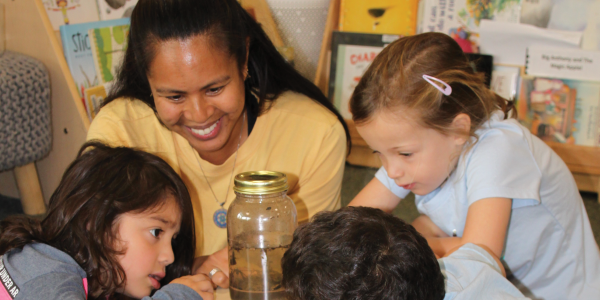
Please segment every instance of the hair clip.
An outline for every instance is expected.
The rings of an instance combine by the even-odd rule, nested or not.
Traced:
[[[425,80],[445,95],[448,96],[452,93],[452,89],[450,85],[443,81],[437,78],[427,75],[424,74],[422,77]],[[435,81],[441,83],[444,87],[444,89],[438,85],[431,81]]]

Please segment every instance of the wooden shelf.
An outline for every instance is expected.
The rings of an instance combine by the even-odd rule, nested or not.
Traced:
[[[573,175],[580,191],[599,193],[598,202],[600,202],[600,148],[556,143],[547,143],[564,161]],[[324,31],[317,71],[314,82],[327,96],[328,92],[329,70],[331,51],[331,41],[332,31],[337,30],[339,21],[340,0],[331,0],[328,13],[328,17]],[[356,129],[352,120],[345,120],[348,124],[350,132],[352,145],[352,151],[347,160],[350,164],[372,167],[380,167],[381,163],[378,157],[370,150],[365,141],[361,138]]]

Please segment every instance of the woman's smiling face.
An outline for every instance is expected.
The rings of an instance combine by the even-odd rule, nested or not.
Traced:
[[[237,150],[238,136],[243,127],[241,123],[245,100],[244,79],[235,57],[224,51],[217,49],[207,36],[199,35],[182,40],[174,39],[159,42],[156,46],[156,54],[150,65],[148,77],[158,116],[166,127],[184,137],[203,158],[215,163],[223,161]]]

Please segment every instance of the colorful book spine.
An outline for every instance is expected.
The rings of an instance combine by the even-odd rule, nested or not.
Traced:
[[[416,32],[417,15],[419,0],[374,0],[370,1],[358,0],[341,0],[340,7],[339,30],[343,31],[367,33],[392,34],[399,35],[414,35]]]
[[[89,36],[88,29],[120,25],[129,25],[129,18],[120,19],[105,21],[101,21],[60,26],[60,32],[64,54],[72,76],[82,101],[85,106],[84,93],[85,89],[99,84],[99,80],[96,74]],[[86,110],[89,108],[86,105]]]

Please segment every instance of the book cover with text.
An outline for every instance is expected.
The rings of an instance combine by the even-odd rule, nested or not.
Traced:
[[[69,25],[64,25],[60,26],[60,32],[63,48],[64,55],[82,101],[85,106],[85,101],[83,95],[85,89],[99,84],[99,80],[96,74],[89,36],[89,29],[120,25],[128,25],[130,21],[128,18],[113,20],[92,22]]]

